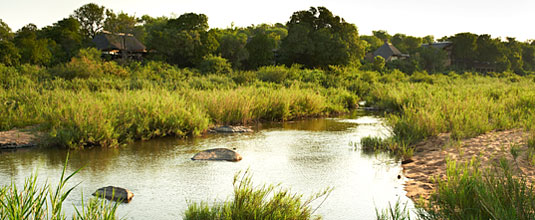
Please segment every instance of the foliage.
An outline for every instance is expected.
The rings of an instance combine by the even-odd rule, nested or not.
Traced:
[[[249,56],[246,62],[246,66],[250,69],[255,69],[262,66],[267,66],[275,64],[275,57],[273,52],[276,48],[276,39],[270,38],[268,34],[263,33],[259,33],[254,35],[250,41],[246,44],[246,48],[248,52]]]
[[[249,54],[245,47],[247,43],[247,34],[235,31],[230,31],[223,34],[219,40],[219,48],[218,50],[222,57],[226,59],[231,63],[233,68],[237,69],[242,67],[242,63],[248,58]]]
[[[75,18],[79,21],[81,27],[84,34],[87,38],[92,39],[97,33],[101,31],[103,27],[103,23],[105,19],[105,10],[104,6],[99,6],[93,3],[88,4],[84,5],[74,11],[73,16]]]
[[[56,66],[57,67],[52,68],[52,74],[67,79],[82,78],[97,77],[101,77],[105,75],[110,75],[125,76],[130,73],[124,69],[120,66],[113,62],[106,62],[102,61],[100,57],[101,52],[94,48],[87,48],[85,49],[81,49],[76,56],[72,58],[70,62],[65,64]]]
[[[213,74],[228,74],[232,72],[232,68],[230,63],[224,58],[216,56],[211,55],[207,55],[200,63],[198,67],[199,71],[204,74],[212,73]]]
[[[375,56],[373,62],[373,66],[372,66],[374,71],[381,72],[383,69],[385,65],[385,59],[383,57],[379,56]]]
[[[251,174],[247,171],[242,174],[238,173],[234,176],[234,194],[231,200],[228,200],[220,204],[215,204],[211,207],[207,204],[202,202],[190,204],[184,215],[184,219],[229,219],[257,219],[261,220],[276,219],[320,219],[320,217],[312,214],[320,207],[312,208],[311,203],[316,200],[321,199],[325,200],[333,189],[327,189],[316,194],[305,200],[302,195],[292,193],[286,189],[282,189],[277,185],[271,185],[253,186]]]
[[[74,18],[70,17],[59,21],[51,26],[44,27],[40,32],[40,37],[50,39],[49,43],[50,43],[49,47],[53,55],[51,61],[52,64],[58,64],[68,62],[71,58],[75,56],[77,52],[82,46],[84,37],[81,31],[81,26],[79,22]]]
[[[342,18],[335,16],[327,9],[323,7],[316,8],[312,7],[309,10],[294,12],[290,20],[287,24],[288,28],[288,36],[282,40],[280,50],[281,62],[287,65],[290,65],[295,63],[302,64],[306,67],[318,67],[325,68],[331,65],[347,65],[356,60],[360,60],[364,54],[364,44],[359,40],[357,28],[352,24],[345,22]]]
[[[148,33],[147,40],[148,47],[158,52],[169,63],[178,65],[181,67],[193,67],[199,64],[205,56],[213,53],[219,47],[219,43],[216,38],[214,31],[208,31],[207,17],[201,14],[186,13],[175,19],[168,19],[165,24],[156,26]]]
[[[20,55],[22,63],[25,63],[41,65],[45,65],[49,63],[51,59],[52,55],[48,47],[49,43],[47,39],[39,39],[37,35],[37,27],[33,24],[29,24],[20,29],[16,34],[14,41],[15,44],[19,50]]]

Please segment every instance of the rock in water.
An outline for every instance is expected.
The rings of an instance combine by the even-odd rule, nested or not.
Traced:
[[[240,161],[243,157],[238,153],[233,150],[232,150],[225,148],[214,148],[216,149],[211,149],[203,151],[202,151],[198,153],[192,157],[192,160],[216,160],[235,161]]]
[[[103,197],[109,200],[115,201],[126,202],[126,203],[130,202],[134,195],[132,192],[126,189],[118,187],[111,186],[107,186],[107,187],[100,188],[93,193],[92,195],[94,196]]]
[[[222,126],[214,129],[215,132],[218,133],[246,133],[253,132],[253,130],[247,127],[243,126]]]

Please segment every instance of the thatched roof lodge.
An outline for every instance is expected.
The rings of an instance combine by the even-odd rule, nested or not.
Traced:
[[[407,54],[403,54],[395,47],[387,41],[385,40],[384,44],[380,47],[374,52],[373,53],[373,57],[380,56],[384,58],[386,62],[387,62],[399,59],[404,59],[409,57],[409,55]]]
[[[112,59],[119,59],[117,58],[141,60],[143,55],[147,53],[146,47],[137,39],[131,34],[117,33],[112,33],[104,31],[93,38],[93,43],[95,44],[96,48],[102,51],[103,56],[111,56]]]

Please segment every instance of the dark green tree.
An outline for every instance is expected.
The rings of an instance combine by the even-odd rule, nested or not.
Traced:
[[[266,66],[275,64],[275,60],[274,51],[276,48],[277,42],[276,44],[276,39],[272,38],[266,33],[258,33],[252,37],[250,41],[247,43],[246,48],[248,52],[249,56],[246,62],[247,68],[251,69],[255,69],[262,66]]]
[[[225,31],[219,39],[219,46],[218,51],[222,57],[229,61],[234,69],[242,68],[242,62],[248,58],[249,54],[245,47],[247,43],[248,36],[244,33],[237,31],[231,30],[229,31]]]
[[[19,50],[21,57],[21,63],[26,63],[40,65],[47,65],[51,60],[52,54],[48,47],[49,45],[49,39],[39,39],[37,35],[38,28],[33,24],[29,24],[17,31],[14,39],[14,43]]]
[[[359,38],[357,29],[355,25],[348,23],[338,16],[334,16],[329,10],[323,7],[316,8],[312,7],[309,10],[294,12],[287,24],[288,28],[288,36],[282,40],[279,52],[281,62],[287,65],[298,63],[310,68],[317,67],[326,68],[330,65],[348,65],[361,59],[364,54],[364,45]]]
[[[364,36],[360,36],[360,38],[368,43],[366,50],[366,52],[373,52],[378,49],[378,48],[384,44],[384,41],[377,37],[372,35],[366,35]]]
[[[49,48],[54,55],[51,61],[52,64],[56,64],[69,61],[72,57],[76,55],[78,51],[83,45],[83,35],[81,31],[81,27],[79,23],[75,18],[70,17],[61,20],[51,26],[48,26],[39,31],[39,38],[44,39],[50,39],[49,44]]]
[[[78,20],[84,33],[87,38],[92,39],[97,33],[101,31],[103,27],[103,23],[105,19],[105,10],[104,6],[99,6],[93,3],[88,4],[84,5],[74,11],[73,17]]]
[[[418,49],[418,53],[417,57],[419,62],[419,66],[425,70],[429,73],[434,73],[439,72],[445,70],[447,57],[447,53],[444,50],[431,47],[423,47]]]
[[[449,39],[453,42],[452,49],[452,55],[456,63],[454,64],[461,68],[470,68],[472,65],[478,54],[477,47],[477,43],[476,43],[478,36],[474,34],[470,33],[459,33]]]
[[[159,25],[157,21],[155,25],[148,29],[147,44],[148,48],[154,50],[159,54],[160,58],[172,64],[178,65],[181,67],[196,67],[203,59],[203,57],[214,53],[219,46],[214,30],[208,31],[207,17],[204,15],[198,15],[191,13],[187,13],[175,19],[170,19],[166,20],[165,25]]]
[[[8,66],[16,65],[18,64],[20,59],[20,55],[18,50],[12,41],[14,36],[9,27],[9,26],[0,19],[0,63],[1,63]]]
[[[386,41],[384,40],[391,41],[389,40],[393,37],[385,30],[375,30],[377,31],[372,31],[372,35],[380,39],[381,39],[382,42]]]

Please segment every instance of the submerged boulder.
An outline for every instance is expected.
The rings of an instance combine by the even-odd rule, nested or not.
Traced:
[[[221,126],[216,128],[215,128],[212,130],[216,133],[247,133],[252,132],[254,131],[250,128],[245,126]]]
[[[110,186],[106,186],[108,187],[103,187],[96,190],[92,195],[94,196],[106,198],[106,199],[114,201],[126,202],[126,203],[130,202],[134,195],[132,192],[126,189],[118,187]]]
[[[225,148],[214,148],[216,149],[211,149],[202,151],[198,153],[191,158],[193,160],[215,160],[234,161],[239,161],[243,158],[240,154],[233,150]]]

